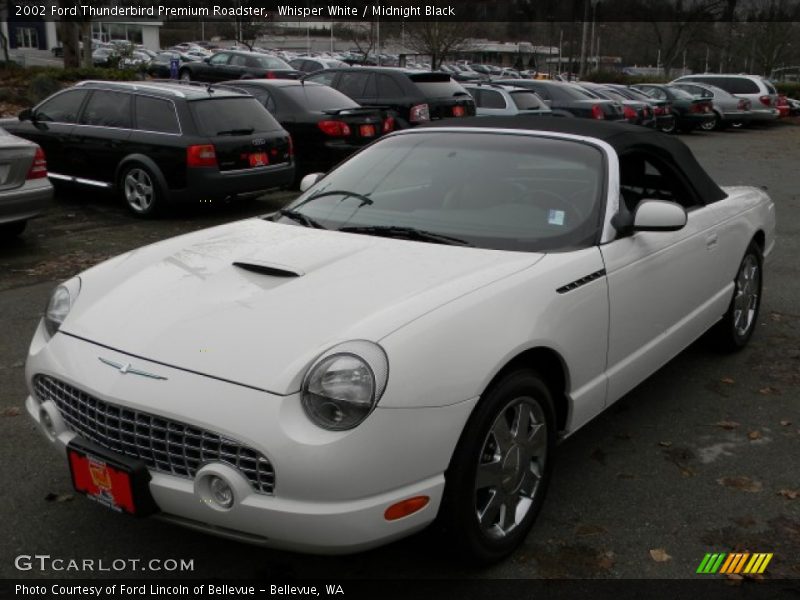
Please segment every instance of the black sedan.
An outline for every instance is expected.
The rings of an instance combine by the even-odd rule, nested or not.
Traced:
[[[512,80],[495,80],[494,83],[517,86],[535,91],[551,108],[554,116],[579,117],[599,120],[620,121],[625,121],[622,107],[616,103],[609,100],[590,98],[585,94],[566,83],[540,80]]]
[[[240,51],[221,51],[203,60],[182,65],[179,71],[179,79],[186,81],[219,82],[234,79],[262,78],[273,79],[297,79],[304,74],[292,68],[288,63],[277,57],[254,52]]]
[[[627,98],[615,90],[602,85],[586,82],[581,82],[577,84],[584,92],[588,93],[593,97],[614,101],[622,106],[624,117],[629,123],[649,127],[655,127],[656,123],[652,108],[646,101],[640,100],[634,100]]]
[[[247,92],[256,97],[291,135],[294,142],[297,182],[307,173],[326,171],[380,136],[394,130],[394,120],[379,109],[362,107],[346,95],[326,85],[302,81],[253,79],[232,81],[225,84]]]
[[[699,128],[704,124],[715,121],[712,102],[707,99],[697,98],[685,91],[670,85],[660,84],[639,84],[633,87],[650,97],[669,102],[676,120],[677,128],[681,131],[687,133]]]
[[[606,84],[607,89],[611,90],[630,100],[640,101],[648,103],[655,118],[655,128],[666,133],[674,133],[676,129],[676,121],[675,117],[672,113],[672,108],[668,100],[655,98],[649,96],[638,90],[619,84]]]

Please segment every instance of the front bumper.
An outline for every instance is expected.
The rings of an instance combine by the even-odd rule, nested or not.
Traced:
[[[0,224],[28,220],[44,212],[51,203],[53,196],[53,188],[49,180],[42,178],[28,181],[21,186],[12,190],[0,191]]]
[[[298,395],[279,396],[129,356],[59,332],[48,341],[40,323],[28,356],[26,375],[30,390],[35,374],[47,375],[69,384],[104,402],[145,412],[210,430],[258,450],[268,458],[275,470],[274,495],[259,494],[251,487],[236,487],[236,501],[230,510],[221,510],[204,501],[195,479],[152,470],[149,489],[164,519],[215,534],[276,548],[315,553],[346,553],[368,549],[408,535],[427,526],[437,515],[444,487],[444,471],[476,399],[437,409],[376,409],[362,425],[348,432],[327,432],[313,425],[303,412]],[[384,511],[395,502],[421,495],[430,497],[428,505],[418,512],[396,521],[386,521]],[[99,360],[121,363],[133,362],[136,368],[168,378],[163,381],[122,372]],[[62,454],[75,433],[62,425],[55,436],[44,434]],[[28,414],[44,429],[40,416],[43,405],[32,392],[25,402]],[[218,467],[231,469],[227,463],[213,463]]]
[[[193,168],[187,169],[187,188],[176,190],[170,190],[170,200],[177,202],[196,202],[201,203],[244,195],[251,195],[272,189],[290,186],[294,180],[295,168],[293,164],[279,164],[249,169],[222,171],[216,168]]]

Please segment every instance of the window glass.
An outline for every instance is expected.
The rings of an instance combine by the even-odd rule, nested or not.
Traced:
[[[136,96],[135,101],[137,128],[141,130],[168,133],[179,133],[180,129],[174,107],[171,101],[144,96]]]
[[[248,57],[240,55],[232,55],[229,65],[241,67],[250,66],[255,67],[256,65],[254,61],[248,64]]]
[[[36,109],[36,120],[44,121],[68,123],[76,123],[80,107],[87,94],[86,90],[74,90],[59,94],[46,101]]]
[[[646,199],[658,199],[676,202],[688,209],[695,205],[695,197],[685,186],[672,168],[665,162],[646,154],[639,152],[630,152],[619,157],[620,179],[620,188],[623,199],[629,211],[633,212],[640,201]]]
[[[310,111],[319,111],[330,109],[358,108],[359,104],[335,89],[326,86],[316,85],[309,85],[287,86],[282,89],[283,93],[298,104]]]
[[[359,72],[343,72],[337,85],[337,89],[346,95],[355,98],[362,97],[364,90],[368,74]]]
[[[514,91],[510,93],[510,95],[518,110],[532,110],[546,108],[536,94],[530,91]]]
[[[400,85],[389,76],[380,73],[377,77],[378,98],[398,98],[403,96],[403,91]]]
[[[233,131],[241,131],[262,132],[278,130],[282,128],[265,108],[253,97],[215,98],[189,102],[193,114],[200,134],[209,136],[228,135]]]
[[[336,71],[325,71],[320,73],[315,74],[307,78],[306,80],[318,83],[329,86],[331,85],[336,75]]]
[[[478,106],[482,108],[495,109],[502,109],[506,108],[506,103],[501,93],[493,90],[483,89],[479,91]]]
[[[499,135],[489,132],[427,132],[384,138],[373,145],[370,151],[357,154],[328,175],[322,182],[301,196],[291,206],[329,228],[376,226],[408,227],[458,238],[478,247],[527,251],[540,251],[584,247],[594,243],[599,230],[604,184],[603,155],[597,148],[585,143],[520,135]]]
[[[209,64],[216,65],[218,66],[227,64],[229,59],[230,55],[226,53],[219,53],[212,56],[209,61]]]
[[[126,93],[97,90],[92,92],[80,119],[80,123],[86,125],[121,128],[131,128],[131,95]]]

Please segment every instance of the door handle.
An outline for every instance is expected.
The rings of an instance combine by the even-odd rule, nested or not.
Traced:
[[[706,238],[706,245],[708,250],[712,250],[717,246],[718,242],[718,237],[716,233],[713,233]]]

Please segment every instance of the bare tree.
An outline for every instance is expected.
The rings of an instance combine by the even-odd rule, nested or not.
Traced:
[[[334,25],[334,32],[337,36],[346,40],[354,45],[358,52],[363,58],[362,62],[365,63],[369,57],[377,47],[378,41],[378,24],[374,21],[356,22],[338,23]]]
[[[727,8],[728,0],[676,0],[674,6],[667,6],[663,0],[645,0],[642,4],[651,16],[649,22],[654,39],[660,52],[660,60],[666,77],[670,76],[671,71],[689,45],[697,41],[705,23],[721,16]]]
[[[0,45],[2,48],[4,62],[8,63],[10,60],[8,49],[9,41],[6,35],[0,29]],[[8,22],[8,15],[11,13],[10,0],[4,0],[0,5],[0,22],[4,21]]]
[[[405,28],[406,34],[406,45],[417,53],[431,56],[431,70],[437,70],[444,59],[457,53],[469,50],[471,40],[477,32],[476,23],[464,23],[433,21],[407,23]]]

